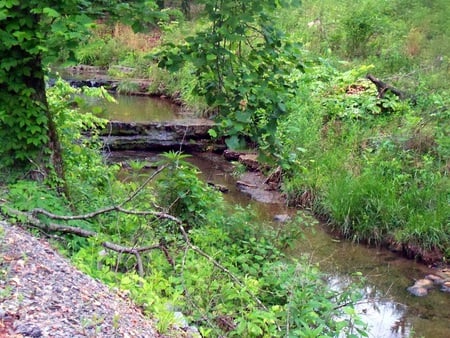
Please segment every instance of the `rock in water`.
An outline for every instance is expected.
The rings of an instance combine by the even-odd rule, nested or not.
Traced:
[[[428,279],[418,279],[413,286],[407,288],[407,291],[414,295],[414,296],[421,297],[425,296],[428,294],[428,290],[432,288],[433,286],[433,281],[432,281]]]

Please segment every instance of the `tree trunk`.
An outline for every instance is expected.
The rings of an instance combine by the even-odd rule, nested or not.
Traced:
[[[20,168],[28,172],[33,165],[35,170],[30,171],[33,178],[33,172],[37,172],[41,175],[47,175],[54,170],[57,177],[57,184],[61,193],[68,193],[66,186],[61,146],[59,141],[55,118],[49,108],[46,95],[45,73],[42,61],[41,48],[44,44],[42,36],[38,34],[42,24],[40,14],[30,14],[32,7],[27,1],[9,10],[13,13],[0,21],[0,29],[8,39],[0,45],[0,135],[3,149],[0,149],[0,155],[5,158],[5,163],[16,170]],[[27,36],[23,41],[18,37]]]
[[[58,179],[62,182],[65,182],[65,176],[62,152],[56,125],[53,113],[50,111],[46,95],[46,91],[44,75],[41,57],[40,55],[32,59],[29,65],[32,69],[33,76],[27,81],[28,86],[35,90],[34,98],[37,103],[44,109],[47,119],[48,146],[51,153],[50,163],[52,164]]]

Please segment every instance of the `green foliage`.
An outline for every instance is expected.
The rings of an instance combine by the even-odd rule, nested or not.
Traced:
[[[53,190],[40,183],[31,181],[20,181],[14,184],[13,184],[8,187],[8,199],[11,204],[11,206],[19,210],[29,211],[35,208],[39,208],[51,210],[54,212],[63,214],[68,211],[65,201],[58,197]]]
[[[177,152],[164,153],[162,164],[169,165],[166,171],[158,181],[157,190],[160,197],[160,203],[162,207],[168,210],[171,214],[175,215],[191,226],[201,226],[212,212],[216,212],[217,209],[221,208],[222,200],[219,193],[204,182],[200,181],[198,177],[199,172],[194,166],[185,161],[188,155],[184,155]]]
[[[70,215],[73,209],[87,212],[118,203],[137,191],[135,198],[123,206],[129,210],[156,211],[161,210],[173,213],[184,221],[191,246],[188,246],[176,222],[136,214],[115,213],[100,215],[88,221],[70,221],[61,223],[98,231],[99,237],[84,240],[71,236],[65,236],[64,249],[81,269],[110,285],[129,291],[134,299],[159,320],[158,329],[170,331],[174,321],[173,310],[181,311],[207,336],[283,336],[300,332],[332,337],[360,326],[351,310],[352,304],[359,296],[354,289],[331,291],[316,269],[308,267],[306,262],[290,262],[281,251],[299,235],[299,223],[287,224],[283,228],[271,229],[256,222],[250,210],[231,209],[223,207],[221,196],[198,178],[198,170],[185,161],[186,156],[178,153],[166,153],[161,163],[166,166],[166,175],[159,180],[155,187],[139,188],[137,182],[119,182],[114,177],[116,167],[108,168],[103,162],[93,133],[90,141],[82,137],[87,127],[92,133],[101,121],[89,114],[81,115],[74,110],[74,102],[82,106],[79,90],[68,87],[63,81],[58,81],[49,92],[49,104],[55,115],[65,152],[69,189],[72,193],[74,206],[67,208],[67,202],[44,185],[33,182],[21,182],[11,186],[6,199],[11,206],[24,210],[41,207],[58,214]],[[158,245],[164,249],[152,250],[141,255],[146,275],[142,277],[135,272],[137,263],[133,256],[106,251],[101,245],[105,240],[133,247]],[[140,170],[141,166],[133,162],[133,170]],[[202,256],[192,248],[200,250],[206,254]],[[105,91],[97,90],[97,94],[106,95]]]
[[[125,48],[119,44],[116,40],[112,39],[106,40],[94,39],[96,40],[89,40],[75,52],[75,57],[78,62],[82,64],[99,66],[102,67],[107,67],[113,64],[117,64],[119,60],[125,57],[126,52]]]
[[[317,213],[329,218],[342,234],[357,241],[361,240],[376,243],[396,241],[407,246],[417,246],[425,250],[438,249],[446,253],[449,246],[448,169],[446,169],[448,145],[441,137],[450,126],[443,119],[447,114],[447,104],[439,94],[429,98],[419,97],[415,106],[394,97],[376,99],[374,86],[357,79],[367,70],[363,68],[343,73],[331,69],[325,64],[318,62],[306,71],[304,79],[305,92],[299,92],[296,101],[291,101],[289,107],[290,115],[280,126],[278,136],[282,151],[278,154],[280,164],[285,170],[284,188],[294,203],[311,208]],[[429,115],[421,112],[425,110],[435,112]]]
[[[15,164],[18,168],[30,159],[35,159],[48,142],[47,129],[48,118],[45,108],[45,104],[36,89],[29,86],[26,82],[34,83],[38,87],[43,84],[43,72],[39,67],[40,63],[39,56],[44,48],[43,44],[35,44],[34,40],[41,41],[43,33],[39,31],[39,22],[32,16],[23,22],[26,10],[31,10],[15,1],[8,1],[0,3],[0,34],[2,42],[0,49],[0,53],[2,60],[0,67],[0,136],[2,143],[0,154],[2,161],[2,166],[11,166]],[[37,63],[38,73],[32,63]],[[42,78],[41,84],[39,84],[39,77]]]
[[[99,154],[102,145],[98,138],[98,131],[106,125],[106,120],[97,117],[88,111],[86,107],[85,99],[91,97],[109,100],[115,100],[102,88],[85,88],[81,89],[73,88],[65,81],[58,79],[53,87],[49,88],[47,92],[49,107],[54,115],[63,150],[64,163],[66,170],[66,178],[70,191],[70,196],[77,204],[80,209],[84,203],[87,207],[96,203],[91,199],[103,193],[108,194],[111,182],[117,171],[117,167],[113,166],[106,168],[106,163]],[[76,107],[84,107],[85,112],[81,113]],[[89,133],[89,139],[85,136]]]
[[[170,266],[165,256],[160,251],[152,251],[146,261],[146,268],[152,272],[141,279],[131,272],[126,273],[114,272],[111,266],[117,266],[117,257],[111,259],[101,255],[96,243],[79,251],[74,259],[81,268],[109,284],[130,292],[134,299],[144,306],[145,310],[161,319],[158,329],[169,330],[173,322],[173,310],[182,311],[191,323],[195,323],[203,335],[210,337],[225,335],[232,337],[297,336],[301,333],[310,335],[314,332],[325,337],[336,337],[340,332],[349,334],[363,327],[352,310],[352,304],[359,299],[359,294],[353,287],[331,292],[316,267],[309,267],[307,261],[288,262],[279,249],[285,244],[276,239],[295,237],[298,224],[276,231],[254,225],[250,210],[236,210],[231,213],[219,210],[203,225],[189,231],[191,241],[224,266],[229,273],[217,268],[211,261],[184,247],[181,241],[169,248],[174,267]],[[230,273],[242,281],[242,285],[238,285],[231,277]],[[163,236],[168,236],[172,230],[165,226]],[[263,309],[257,301],[256,297],[265,304]]]
[[[53,117],[49,111],[46,98],[44,76],[45,62],[55,57],[62,45],[66,47],[83,36],[84,29],[90,22],[84,14],[66,15],[79,10],[78,6],[82,2],[73,1],[56,4],[51,1],[33,1],[21,2],[12,0],[0,3],[0,34],[2,42],[0,49],[0,53],[2,60],[0,67],[0,136],[2,143],[0,154],[2,161],[2,166],[30,167],[31,165],[41,170],[49,165],[48,160],[51,151],[53,152],[55,169],[60,176],[63,172],[55,163],[59,160],[57,135],[55,135]]]
[[[138,83],[136,82],[124,80],[118,85],[117,92],[121,94],[130,94],[138,92],[140,87]]]
[[[204,31],[186,39],[186,44],[177,46],[173,45],[160,55],[160,65],[170,70],[178,70],[183,63],[187,62],[193,65],[197,79],[197,83],[193,90],[205,98],[207,104],[218,112],[217,118],[220,130],[229,137],[227,145],[234,148],[242,147],[246,138],[259,143],[268,152],[275,147],[273,136],[277,127],[277,122],[286,112],[285,102],[293,95],[296,86],[294,82],[289,81],[289,75],[293,69],[302,70],[302,65],[298,59],[296,46],[285,40],[281,32],[275,29],[269,13],[278,9],[278,4],[270,1],[252,1],[244,4],[238,1],[224,3],[212,1],[205,1],[205,9],[211,21],[211,26]]]
[[[414,1],[396,0],[381,4],[372,0],[359,1],[356,7],[354,1],[340,1],[338,6],[333,0],[318,1],[304,0],[298,9],[281,10],[278,26],[293,37],[302,41],[307,49],[329,59],[344,58],[350,62],[350,67],[366,64],[374,64],[379,77],[389,77],[390,81],[399,88],[415,92],[425,83],[429,88],[442,90],[446,88],[445,84],[450,46],[446,31],[450,23],[447,13],[450,9],[448,1],[442,0],[430,2],[420,0]]]
[[[342,29],[345,33],[344,42],[346,54],[355,57],[364,57],[374,52],[378,46],[375,43],[377,35],[383,34],[383,30],[388,29],[386,17],[384,12],[388,9],[384,6],[379,6],[378,2],[369,0],[358,6],[351,11],[347,12],[346,16],[342,20]]]

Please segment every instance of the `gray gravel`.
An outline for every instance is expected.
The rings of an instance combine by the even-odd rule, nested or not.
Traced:
[[[119,295],[101,283],[77,270],[64,258],[54,251],[46,241],[35,238],[22,229],[0,221],[0,337],[162,337],[155,329],[155,322],[144,316],[138,308],[128,299]]]

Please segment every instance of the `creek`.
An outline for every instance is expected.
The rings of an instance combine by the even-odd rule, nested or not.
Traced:
[[[353,273],[360,272],[367,278],[363,301],[356,307],[363,320],[369,324],[369,337],[404,338],[413,336],[418,337],[443,338],[450,337],[450,294],[434,289],[425,297],[417,297],[410,294],[406,289],[427,274],[433,273],[434,269],[417,262],[403,258],[397,254],[384,249],[355,244],[348,241],[336,238],[329,234],[325,225],[315,221],[304,225],[304,238],[298,240],[294,248],[288,251],[289,257],[298,258],[303,255],[308,255],[311,262],[319,264],[320,268],[327,276],[330,284],[335,288],[348,283]],[[282,203],[264,203],[255,201],[236,187],[236,179],[232,174],[233,166],[220,155],[209,153],[194,153],[190,161],[198,167],[204,180],[219,185],[225,186],[230,190],[223,195],[226,201],[233,204],[249,205],[256,210],[260,221],[269,225],[284,226],[274,221],[274,215],[295,215],[302,212],[287,207]],[[179,115],[177,110],[165,101],[148,97],[118,96],[118,104],[108,108],[109,114],[104,117],[121,121],[160,121],[177,119]],[[117,153],[112,156],[121,161],[143,159],[150,160],[158,154],[144,151],[127,151]],[[161,109],[161,102],[169,108]],[[149,113],[154,107],[155,115]]]

